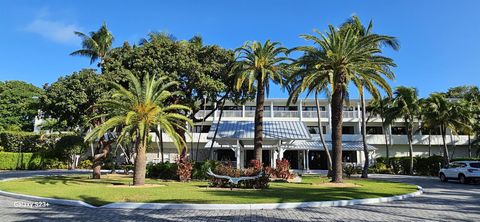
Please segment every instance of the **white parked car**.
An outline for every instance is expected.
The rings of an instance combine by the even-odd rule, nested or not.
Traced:
[[[464,184],[468,183],[473,180],[480,180],[480,161],[453,161],[445,168],[440,169],[439,174],[440,179],[442,182],[446,182],[450,179],[459,180],[460,183]]]

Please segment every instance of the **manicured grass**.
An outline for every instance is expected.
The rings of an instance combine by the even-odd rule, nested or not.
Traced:
[[[290,183],[274,182],[270,183],[270,188],[261,190],[236,190],[207,188],[208,182],[200,181],[185,183],[147,179],[147,184],[154,184],[158,186],[136,188],[128,187],[116,187],[111,183],[128,185],[131,181],[131,177],[123,176],[105,176],[100,180],[90,180],[87,175],[74,175],[72,176],[60,176],[38,177],[9,181],[0,183],[0,190],[45,197],[81,200],[97,206],[113,202],[147,202],[196,203],[269,203],[340,200],[381,197],[397,195],[414,192],[417,187],[407,184],[368,179],[352,179],[344,181],[355,186],[347,187],[333,187],[325,184],[329,179],[304,175],[302,183]]]

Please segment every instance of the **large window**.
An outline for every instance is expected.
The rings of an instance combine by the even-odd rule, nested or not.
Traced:
[[[342,134],[355,134],[354,130],[354,126],[343,126],[342,129]]]
[[[276,111],[297,111],[298,109],[298,107],[296,106],[273,106],[273,110]]]
[[[404,127],[392,127],[391,130],[392,134],[395,135],[406,135],[407,133],[406,128]]]
[[[195,133],[208,133],[211,127],[210,125],[203,125],[203,127],[202,129],[202,125],[196,125],[192,128],[192,132]]]
[[[302,109],[304,111],[316,111],[317,109],[317,107],[315,106],[303,106]],[[326,111],[326,110],[325,106],[320,106],[320,111]]]
[[[318,126],[307,126],[308,129],[310,134],[319,134],[319,130]],[[326,132],[326,126],[322,126],[322,130],[325,135]]]
[[[383,134],[382,127],[380,126],[367,126],[366,129],[367,134]]]

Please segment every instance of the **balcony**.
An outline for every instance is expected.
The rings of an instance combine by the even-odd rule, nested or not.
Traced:
[[[358,112],[356,111],[343,111],[343,118],[358,118]]]
[[[293,118],[297,117],[298,119],[299,115],[299,112],[297,111],[275,111],[273,112],[274,116],[274,117],[281,118]]]
[[[468,145],[468,136],[464,135],[455,135],[451,137],[447,134],[446,141],[447,145],[451,145],[452,141],[457,145]],[[368,144],[375,145],[381,145],[385,144],[385,136],[382,134],[375,135],[371,134],[366,136]],[[392,135],[392,145],[408,145],[408,139],[407,135]],[[413,145],[428,145],[428,135],[413,135]],[[362,138],[361,134],[343,134],[342,139],[344,140],[342,141],[362,142]],[[431,135],[431,145],[436,146],[443,145],[443,141],[440,135]],[[331,134],[325,134],[325,139],[331,143]],[[313,134],[312,137],[316,138],[319,134]]]
[[[317,112],[315,111],[303,111],[302,113],[302,117],[305,118],[317,118]],[[323,118],[328,118],[328,113],[325,111],[320,111],[320,117]]]

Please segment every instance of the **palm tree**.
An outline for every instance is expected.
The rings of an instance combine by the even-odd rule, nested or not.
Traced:
[[[386,118],[387,112],[392,102],[390,97],[387,97],[383,98],[377,98],[368,104],[367,109],[371,115],[377,115],[380,117],[382,124],[382,131],[384,135],[385,142],[386,154],[387,163],[389,162],[388,160],[390,156],[389,147],[389,141],[387,132],[388,124],[386,121]]]
[[[292,60],[287,57],[288,48],[281,47],[279,42],[272,42],[268,39],[264,44],[257,41],[251,42],[247,42],[241,47],[235,50],[239,55],[237,63],[234,68],[237,74],[236,89],[240,90],[244,83],[246,82],[249,91],[256,89],[256,104],[254,130],[254,147],[255,159],[262,162],[263,128],[264,105],[265,101],[265,92],[268,96],[270,80],[281,85],[282,85],[284,73],[287,69],[287,65],[286,62]]]
[[[136,152],[133,185],[143,185],[145,181],[146,157],[146,150],[149,133],[152,127],[160,126],[161,130],[167,134],[173,141],[179,152],[181,148],[185,146],[185,142],[182,136],[177,133],[175,128],[185,128],[185,123],[192,123],[184,114],[190,110],[188,107],[176,104],[170,105],[166,105],[166,101],[174,96],[179,96],[181,92],[171,92],[167,90],[179,83],[173,81],[167,82],[165,77],[156,78],[155,76],[151,77],[147,74],[142,81],[130,72],[126,74],[130,85],[128,89],[114,82],[110,83],[114,91],[112,98],[99,101],[98,106],[110,111],[109,113],[98,117],[108,118],[105,122],[88,133],[85,140],[90,140],[98,138],[102,138],[104,134],[115,128],[121,128],[117,141],[130,138],[134,139]]]
[[[313,41],[315,46],[298,47],[297,49],[303,51],[307,54],[313,55],[316,59],[314,67],[322,71],[315,75],[311,75],[305,82],[305,87],[310,83],[321,82],[328,78],[331,87],[332,125],[333,165],[333,173],[332,181],[338,183],[343,182],[342,173],[342,137],[343,115],[343,105],[348,96],[348,87],[350,83],[358,83],[362,81],[366,83],[381,82],[385,82],[384,77],[389,78],[395,77],[389,68],[396,66],[392,59],[381,55],[383,51],[377,46],[391,37],[374,34],[364,36],[359,36],[355,28],[351,26],[345,26],[338,30],[330,24],[329,30],[325,35],[317,31],[314,32],[319,36],[311,35],[301,35],[304,39]]]
[[[95,32],[90,32],[88,35],[77,31],[73,32],[82,39],[82,49],[73,52],[69,55],[76,55],[85,56],[90,58],[90,64],[93,64],[95,61],[100,60],[99,65],[103,64],[104,58],[107,57],[112,48],[112,44],[114,37],[107,27],[106,23],[102,23],[104,24]]]
[[[361,74],[358,78],[354,78],[353,81],[357,88],[360,96],[362,110],[361,111],[362,124],[362,128],[361,132],[362,136],[365,160],[364,165],[362,172],[362,178],[368,178],[369,159],[368,146],[366,139],[366,105],[365,101],[364,88],[375,98],[379,98],[381,97],[379,89],[383,89],[390,97],[393,92],[388,84],[383,78],[379,78],[363,79]],[[355,30],[357,37],[364,37],[374,34],[372,33],[373,27],[373,22],[371,19],[367,27],[363,26],[360,20],[357,16],[352,16],[342,25],[341,30],[348,30],[349,28]],[[377,44],[370,46],[377,48],[383,45],[388,46],[395,50],[399,50],[399,44],[395,37],[387,36],[382,36],[385,38],[381,41],[377,42]],[[394,78],[393,74],[391,75],[386,75],[387,78],[392,79]],[[361,71],[371,72],[373,70],[358,70]]]
[[[289,96],[287,104],[296,103],[300,94],[305,90],[307,91],[306,96],[307,97],[313,92],[315,96],[316,109],[317,119],[317,123],[319,131],[319,136],[323,147],[324,147],[327,158],[327,162],[328,176],[331,176],[332,172],[332,160],[331,156],[330,151],[327,146],[325,141],[323,129],[321,121],[320,104],[318,98],[318,94],[325,93],[328,98],[330,94],[328,86],[330,82],[326,79],[321,79],[321,82],[309,83],[305,83],[305,79],[310,76],[318,74],[317,72],[322,72],[322,70],[319,70],[313,67],[316,60],[312,55],[308,55],[306,54],[292,64],[295,70],[292,75],[288,78],[288,82],[287,89],[289,92]],[[303,89],[306,87],[308,89]]]
[[[401,86],[397,87],[394,93],[394,96],[391,107],[388,109],[386,121],[390,124],[397,118],[402,118],[404,121],[404,125],[406,129],[409,147],[409,155],[410,159],[409,174],[413,174],[413,137],[414,127],[413,123],[415,119],[419,116],[421,108],[420,107],[418,98],[417,89],[412,87],[405,87]]]

